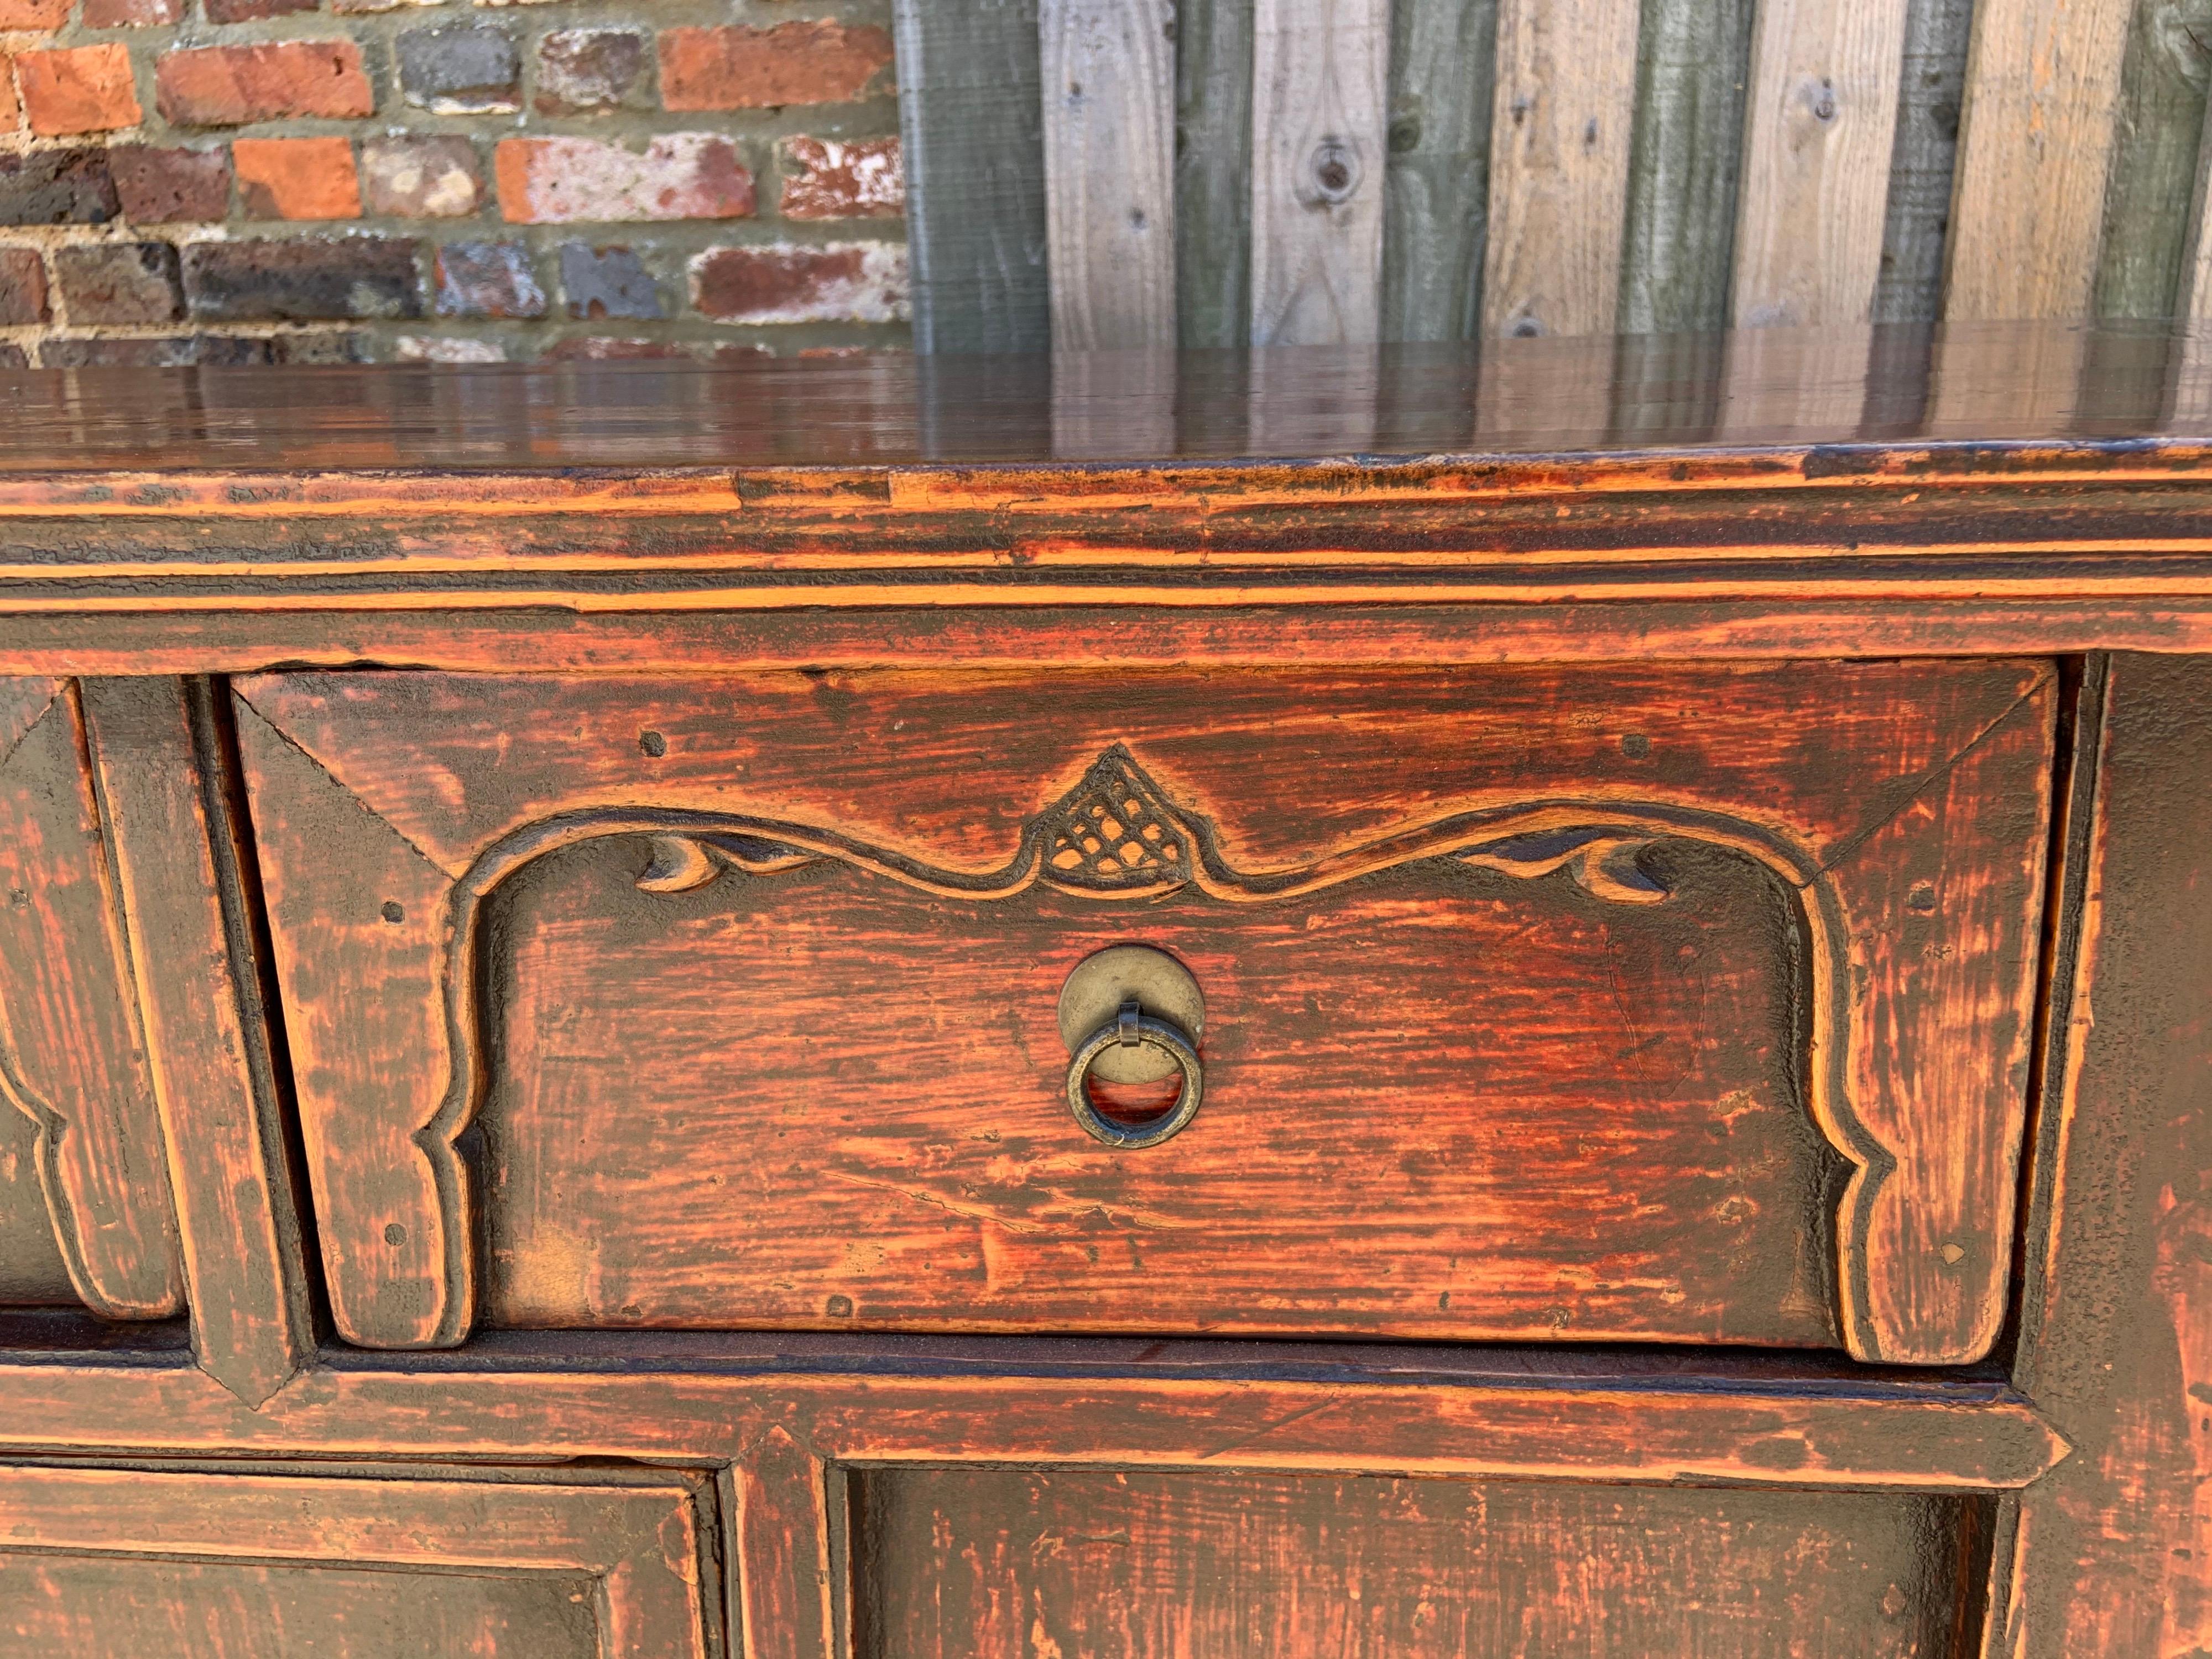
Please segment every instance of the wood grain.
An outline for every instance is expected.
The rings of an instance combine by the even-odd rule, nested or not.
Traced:
[[[2212,46],[2212,6],[2203,0],[2154,0],[2132,9],[2123,64],[2092,308],[2097,316],[2161,319],[2189,314],[2183,271],[2188,264],[2205,123],[2208,46]]]
[[[1643,0],[1636,42],[1637,76],[1626,202],[1617,327],[1626,335],[1715,331],[1727,324],[1753,7],[1749,0]]]
[[[9,1300],[79,1302],[110,1319],[159,1319],[183,1310],[182,1274],[155,1098],[136,1003],[136,984],[74,684],[37,678],[0,684],[0,883],[9,897],[0,914],[0,1088],[27,1131],[9,1173],[10,1235],[23,1249],[0,1268]]]
[[[507,1656],[568,1653],[606,1659],[708,1655],[700,1596],[699,1494],[679,1475],[605,1484],[174,1473],[131,1469],[63,1469],[18,1465],[0,1469],[0,1530],[10,1548],[43,1551],[0,1558],[4,1629],[29,1651],[92,1652],[125,1638],[179,1638],[188,1650],[257,1658],[319,1650],[374,1656],[461,1650]],[[467,1650],[418,1645],[457,1639],[483,1644]],[[129,1557],[127,1578],[105,1563]]]
[[[1172,349],[1176,343],[1174,12],[1169,0],[1039,0],[1038,19],[1053,347],[1060,351]]]
[[[1955,170],[1943,316],[1960,319],[2080,317],[2091,307],[2130,9],[2124,0],[1984,0],[1976,7]]]
[[[2081,945],[2073,975],[2053,1002],[2053,1073],[2063,1085],[2042,1147],[2036,1237],[2017,1372],[2078,1435],[2079,1453],[2051,1492],[2021,1505],[2004,1622],[1991,1650],[2028,1659],[2093,1650],[2181,1656],[2212,1641],[2212,1583],[2207,1577],[2208,1528],[2199,1496],[2206,1471],[2205,1395],[2212,1390],[2212,1295],[2205,1269],[2206,1060],[2212,1046],[2197,976],[2209,969],[2201,828],[2212,819],[2205,783],[2212,742],[2204,718],[2209,678],[2203,660],[2113,658],[2101,737],[2092,728],[2095,812],[2082,847]]]
[[[1632,0],[1579,0],[1570,7],[1532,0],[1499,0],[1483,294],[1484,331],[1490,336],[1592,335],[1612,331],[1618,305],[1636,74],[1638,9]]]
[[[1463,341],[1480,337],[1481,289],[1487,226],[1498,0],[1408,0],[1392,8],[1381,295],[1381,338],[1391,341]]]
[[[313,1346],[275,1085],[259,1008],[259,981],[247,933],[217,743],[201,693],[174,679],[87,679],[82,685],[87,726],[127,924],[154,1097],[158,1105],[190,1299],[195,1352],[202,1366],[251,1405],[260,1403],[292,1377]]]
[[[1915,1018],[1969,1066],[1988,1065],[1974,1085],[1883,1071],[1869,1047],[1883,1040],[1870,1026],[1821,1045],[1831,1066],[1863,1055],[1850,1075],[1816,1068],[1812,1109],[1832,1145],[1856,1164],[1894,1167],[1893,1186],[1878,1205],[1881,1176],[1859,1177],[1844,1211],[1843,1327],[1855,1352],[1898,1359],[1954,1355],[1985,1346],[2005,1278],[1995,1240],[2006,1235],[2021,1079],[2008,1074],[2031,985],[2033,917],[2040,893],[2041,830],[2033,819],[2048,763],[2047,677],[2031,665],[1995,665],[1986,671],[1826,671],[1828,691],[1808,705],[1804,665],[1775,672],[1737,671],[1721,682],[1547,673],[1453,678],[1340,676],[1304,683],[1279,676],[900,678],[747,682],[447,681],[427,676],[250,681],[240,719],[289,1028],[301,1060],[303,1121],[339,1326],[352,1340],[387,1346],[453,1340],[468,1328],[466,1249],[474,1224],[460,1171],[448,1152],[477,1109],[471,1089],[451,1083],[475,1074],[475,1018],[446,989],[477,982],[464,957],[445,965],[447,883],[471,905],[538,853],[589,845],[580,836],[714,825],[852,860],[924,892],[935,892],[940,980],[895,987],[878,1006],[933,1010],[921,1026],[881,1030],[877,1073],[908,1078],[917,1123],[972,1115],[991,1102],[975,1170],[933,1153],[912,1166],[893,1135],[838,1177],[865,1139],[811,1156],[827,1174],[813,1182],[755,1191],[753,1176],[718,1166],[718,1146],[743,1148],[753,1138],[707,1131],[707,1144],[671,1168],[688,1168],[705,1183],[665,1212],[695,1217],[631,1253],[599,1218],[620,1211],[642,1224],[648,1208],[610,1190],[575,1212],[551,1214],[544,1244],[492,1224],[495,1258],[507,1252],[499,1297],[529,1322],[691,1322],[683,1309],[709,1309],[716,1283],[772,1299],[778,1316],[816,1323],[975,1321],[988,1326],[1032,1317],[1050,1278],[1091,1286],[1054,1316],[1097,1329],[1201,1320],[1208,1328],[1529,1332],[1528,1312],[1495,1323],[1485,1297],[1516,1294],[1469,1255],[1455,1273],[1329,1291],[1302,1310],[1279,1286],[1264,1310],[1243,1307],[1219,1275],[1237,1259],[1195,1257],[1176,1280],[1110,1310],[1095,1300],[1137,1264],[1121,1255],[1090,1257],[1080,1251],[1047,1273],[1037,1251],[1061,1249],[1060,1210],[1103,1180],[1088,1203],[1166,1230],[1144,1248],[1146,1260],[1179,1249],[1180,1218],[1204,1194],[1243,1189],[1229,1172],[1193,1164],[1182,1197],[1173,1164],[1133,1167],[1082,1149],[1054,1146],[1052,1125],[1073,1130],[1052,1105],[1058,1061],[1040,1086],[1036,1052],[1057,1052],[1057,1042],[1018,1039],[1002,1058],[966,1037],[968,1009],[1004,1002],[1006,990],[981,963],[1003,963],[1022,928],[1047,928],[1012,953],[1037,962],[1043,991],[1028,1002],[1048,1008],[1066,965],[1097,929],[1128,926],[1064,902],[1030,912],[962,909],[963,885],[1012,895],[1026,883],[1018,822],[1070,786],[1100,752],[1123,742],[1218,835],[1223,868],[1311,874],[1271,878],[1285,895],[1518,832],[1486,812],[1550,811],[1529,829],[1634,820],[1678,826],[1769,862],[1792,885],[1827,894],[1816,871],[1847,870],[1850,893],[1807,898],[1815,1011],[1844,1006],[1829,988],[1851,969],[1880,975],[1919,971],[1890,942],[1906,939],[1953,901],[1932,902],[1945,858],[1958,860],[1957,966],[1966,971],[1930,983]],[[1319,1105],[1370,1085],[1360,1081],[1370,1041],[1436,1026],[1416,987],[1454,929],[1389,968],[1330,945],[1329,908],[1272,918],[1231,873],[1206,878],[1231,913],[1147,918],[1185,950],[1218,954],[1222,975],[1257,974],[1245,959],[1281,951],[1285,978],[1253,987],[1255,1042],[1273,1042],[1280,1076],[1254,1070],[1253,1097]],[[668,935],[641,912],[635,926],[644,954],[587,981],[640,986],[643,1001],[613,1026],[671,1055],[666,1076],[725,1076],[733,1062],[828,1103],[847,1085],[808,1069],[806,1035],[827,1016],[857,1040],[872,1017],[842,1003],[827,988],[850,977],[851,952],[890,933],[911,935],[891,893],[882,912],[867,880],[842,876],[769,933],[788,927],[816,953],[778,967],[787,1040],[764,1030],[739,1044],[754,1056],[672,1057],[711,1034],[752,1029],[743,1009],[706,1010],[653,965]],[[617,1119],[590,1103],[603,1097],[607,1074],[574,1066],[586,1054],[627,1052],[580,1035],[574,1013],[595,1000],[573,969],[587,959],[556,941],[541,953],[522,946],[546,1008],[563,1007],[562,1036],[529,1036],[533,1016],[501,1038],[549,1061],[485,1061],[501,1079],[498,1107],[483,1121],[497,1172],[484,1190],[553,1194],[635,1163],[596,1139],[576,1170],[537,1162],[595,1121],[625,1138]],[[755,1205],[794,1202],[791,1237],[803,1253],[840,1231],[815,1206],[872,1206],[886,1237],[927,1219],[916,1242],[967,1237],[987,1220],[985,1255],[1005,1270],[1005,1312],[992,1312],[989,1259],[982,1287],[962,1282],[956,1297],[941,1265],[850,1257],[849,1285],[793,1279],[787,1271],[734,1279],[716,1217],[726,1211],[709,1176],[737,1180]],[[1392,1009],[1369,1038],[1338,1051],[1265,1035],[1315,995],[1372,978],[1346,1008]],[[1410,1263],[1460,1199],[1447,1199],[1442,1169],[1417,1176],[1406,1191],[1407,1235],[1377,1234],[1378,1260]],[[1383,907],[1341,938],[1393,938],[1394,904],[1408,918],[1437,915],[1434,887],[1409,876],[1373,890]],[[587,917],[490,924],[512,946],[545,931],[599,941],[590,961],[623,931]],[[1929,792],[1963,750],[1978,741],[2008,784]],[[719,1122],[744,1097],[714,1092],[647,1115],[667,1122]],[[1977,1094],[1986,1139],[1957,1139],[1926,1117]],[[755,932],[712,899],[685,927],[702,943]],[[1293,1185],[1310,1184],[1297,1121],[1284,1121],[1279,1152],[1266,1154]],[[1540,1328],[1559,1328],[1556,1312],[1597,1287],[1544,1291]],[[769,1304],[716,1304],[705,1322],[746,1322]],[[1699,829],[1700,813],[1752,814],[1743,831]],[[1808,706],[1820,709],[1820,742],[1809,749],[1792,717]],[[1456,929],[1480,929],[1482,904],[1507,902],[1470,892]],[[1540,1062],[1498,1073],[1526,1103]],[[1923,1249],[1948,1245],[1958,1253],[1924,1285]],[[1387,1164],[1401,1131],[1369,1108]],[[1620,949],[1626,922],[1608,919],[1588,941]],[[1663,1331],[1650,1307],[1609,1330]],[[445,1031],[461,1032],[469,1048],[449,1074]],[[1781,854],[1751,824],[1769,824],[1802,854]],[[389,1216],[405,1217],[389,1251],[373,1242]],[[1685,1099],[1725,1097],[1737,1085],[1692,1085]],[[1685,696],[1710,711],[1686,728],[1678,710]],[[1411,1050],[1367,1076],[1401,1083],[1392,1070],[1414,1061]],[[1918,830],[1875,832],[1905,808]],[[678,971],[681,984],[723,983],[726,975]],[[728,983],[751,983],[760,970],[732,962]],[[1064,711],[1044,723],[1030,713],[1041,697]],[[1224,1064],[1258,1066],[1224,1039]],[[637,812],[680,809],[690,819],[641,819]],[[938,781],[950,772],[968,781],[957,799]],[[305,848],[350,849],[337,866]],[[1837,769],[1852,730],[1859,759]],[[1881,1235],[1862,1262],[1863,1223]],[[1606,997],[1590,1005],[1592,1019],[1614,1018]],[[1255,1248],[1242,1259],[1255,1268],[1274,1249]],[[1236,1157],[1254,1157],[1249,1133],[1237,1138]],[[561,733],[550,747],[533,746],[528,733]],[[1880,998],[1853,1000],[1870,1014],[1888,1007]],[[1923,1127],[1911,1135],[1894,1127],[1899,1114]],[[1270,1218],[1277,1200],[1255,1203],[1249,1214]],[[928,1042],[949,1044],[933,1073]],[[1208,1224],[1208,1237],[1234,1224],[1226,1212]],[[1869,1302],[1863,1283],[1899,1300]],[[1645,756],[1666,757],[1640,783]],[[1792,1047],[1778,1030],[1753,1040]],[[1022,1146],[1045,1160],[1032,1166],[1015,1154]],[[411,1071],[395,1068],[392,1056],[416,1056]],[[635,1085],[635,1065],[623,1067],[625,1093]]]
[[[1176,9],[1176,310],[1179,344],[1188,349],[1242,348],[1250,340],[1254,0],[1181,0]]]
[[[893,6],[915,347],[920,353],[1036,351],[1051,343],[1047,212],[1036,0],[896,0]]]
[[[1893,149],[1887,165],[1887,197],[1879,276],[1872,304],[1872,319],[1881,323],[1930,322],[1942,314],[1942,285],[1973,3],[1972,0],[1908,0]]]
[[[1386,155],[1385,112],[1390,23],[1385,0],[1257,0],[1255,9],[1252,195],[1251,344],[1320,345],[1368,343],[1379,337]]]
[[[1754,39],[1731,308],[1737,326],[1849,325],[1869,319],[1880,270],[1909,11],[1908,0],[1856,0],[1842,5],[1817,0],[1772,0],[1759,11]]]
[[[1984,1523],[1983,1508],[1970,1501],[1835,1493],[1808,1501],[1791,1494],[1240,1475],[1006,1470],[870,1472],[860,1478],[858,1654],[925,1659],[1020,1659],[1042,1652],[1119,1656],[1333,1654],[1351,1659],[1526,1652],[1554,1656],[1637,1653],[1715,1659],[1748,1654],[1909,1656],[1954,1652],[1954,1632],[1972,1612],[1971,1561]]]

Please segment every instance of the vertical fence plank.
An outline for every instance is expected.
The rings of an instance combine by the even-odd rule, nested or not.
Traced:
[[[1939,315],[1973,0],[1908,0],[1893,147],[1888,165],[1887,201],[1872,316],[1876,322],[1927,322]]]
[[[1398,0],[1393,11],[1382,265],[1382,333],[1385,340],[1411,342],[1464,341],[1480,334],[1480,301],[1486,222],[1498,0]]]
[[[1879,274],[1890,163],[1893,154],[1907,9],[1906,0],[1765,0],[1758,21],[1753,52],[1732,311],[1737,326],[1857,325],[1869,319]]]
[[[1487,234],[1483,285],[1484,332],[1490,335],[1588,334],[1612,331],[1617,313],[1637,63],[1637,0],[1500,0],[1498,19]]]
[[[1945,317],[1956,319],[2081,317],[2092,298],[2130,7],[2127,0],[1983,0],[1977,10],[1969,53],[1944,302]]]
[[[2212,54],[2212,0],[2142,0],[2132,19],[2122,74],[2116,134],[2106,194],[2103,233],[2093,309],[2100,318],[2172,318],[2188,301],[2183,277],[2197,197],[2199,152],[2205,127],[2207,54]]]
[[[1389,38],[1389,0],[1260,0],[1255,12],[1253,138],[1251,340],[1255,344],[1372,343],[1378,336],[1385,149],[1383,114]]]
[[[1253,42],[1255,0],[1181,0],[1176,16],[1176,119],[1175,167],[1176,312],[1180,343],[1188,348],[1236,348],[1248,343],[1250,329]]]
[[[1727,325],[1753,0],[1643,0],[1638,33],[1634,125],[1631,139],[1618,328],[1628,334],[1717,330]]]
[[[902,142],[906,172],[915,349],[921,353],[1042,350],[1050,343],[1036,0],[894,0]]]
[[[1041,0],[1038,22],[1052,337],[1055,350],[1081,351],[1170,348],[1175,344],[1174,82],[1173,0]]]

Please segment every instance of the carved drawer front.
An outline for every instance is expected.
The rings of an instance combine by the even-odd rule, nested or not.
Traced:
[[[331,673],[239,681],[236,714],[334,1317],[347,1340],[379,1347],[453,1344],[474,1326],[865,1328],[1711,1341],[1840,1348],[1868,1360],[1957,1363],[1988,1349],[2004,1306],[2042,909],[2058,680],[2048,663],[2003,661],[1413,672],[893,673],[663,678]],[[1070,977],[1106,946],[1162,951],[1176,994]],[[1097,1061],[1072,1092],[1071,1047]]]
[[[0,678],[0,1305],[79,1304],[111,1319],[158,1319],[182,1312],[182,1268],[131,958],[105,822],[96,721],[78,682],[40,678]]]
[[[514,1659],[702,1659],[724,1653],[708,1540],[714,1526],[712,1486],[677,1471],[486,1480],[447,1474],[397,1480],[362,1474],[211,1474],[0,1466],[0,1647],[27,1655],[221,1654],[223,1659],[286,1659],[312,1653],[383,1659],[469,1654]]]

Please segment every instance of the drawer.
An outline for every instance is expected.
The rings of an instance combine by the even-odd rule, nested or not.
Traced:
[[[1972,1626],[1992,1506],[1987,1500],[1885,1493],[1735,1491],[1235,1474],[927,1468],[870,1470],[855,1481],[854,1651],[860,1659],[1014,1659],[1049,1653],[1245,1659],[1325,1653],[1367,1659],[1454,1659],[1465,1655],[1814,1655],[1893,1659],[1960,1651],[1956,1632]]]
[[[1754,1342],[1931,1364],[1984,1352],[2004,1309],[2045,884],[2058,676],[2042,661],[1392,671],[904,673],[601,678],[384,672],[272,675],[236,684],[236,717],[332,1310],[343,1337],[372,1347],[452,1344],[475,1326],[856,1328]],[[1202,1000],[1180,1014],[1203,1085],[1188,1124],[1153,1145],[1112,1141],[1177,1093],[1135,1074],[1172,1047],[1104,1045],[1088,1132],[1072,1105],[1060,1000],[1079,963],[1126,944],[1163,952]]]
[[[713,1602],[713,1489],[704,1478],[661,1470],[488,1480],[451,1471],[400,1480],[361,1474],[241,1474],[0,1466],[0,1634],[11,1654],[220,1654],[223,1659],[288,1659],[305,1654],[386,1659],[468,1654],[492,1659],[698,1659],[723,1651]]]

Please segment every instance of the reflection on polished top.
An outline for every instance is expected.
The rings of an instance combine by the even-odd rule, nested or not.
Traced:
[[[1276,348],[1256,351],[962,358],[887,355],[704,367],[653,362],[540,368],[419,366],[13,371],[1,374],[0,471],[458,468],[902,466],[1531,455],[1627,450],[1722,450],[2071,441],[2095,447],[2139,438],[2191,443],[2212,434],[2212,333],[2139,325],[1948,324],[1661,337],[1506,339],[1461,347]]]

